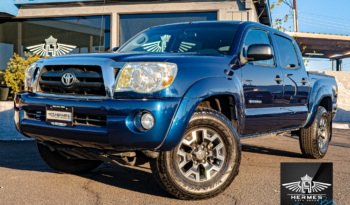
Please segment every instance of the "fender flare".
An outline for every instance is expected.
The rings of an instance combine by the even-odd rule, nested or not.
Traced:
[[[230,78],[218,76],[219,77],[211,77],[203,78],[197,81],[190,86],[184,94],[176,111],[163,142],[163,143],[156,148],[158,150],[162,150],[169,151],[174,149],[180,142],[190,120],[195,110],[202,100],[208,97],[216,95],[232,95],[236,101],[236,106],[240,111],[242,104],[243,90],[240,84],[237,76],[233,76]],[[237,109],[237,113],[240,113]]]
[[[307,119],[302,127],[305,128],[307,128],[311,126],[313,122],[317,112],[319,106],[324,98],[329,97],[333,100],[333,92],[331,87],[327,86],[323,85],[325,86],[321,86],[317,91],[312,90],[311,93],[309,102],[309,110]],[[332,118],[332,116],[329,117]]]

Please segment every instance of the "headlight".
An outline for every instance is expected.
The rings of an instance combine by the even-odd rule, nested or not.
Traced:
[[[177,65],[172,63],[127,63],[121,71],[118,77],[117,82],[116,91],[133,91],[141,93],[149,93],[159,91],[167,88],[171,85],[175,78],[177,73]]]
[[[34,64],[29,65],[26,70],[25,75],[25,91],[27,91],[32,92],[33,90],[33,73],[35,69],[37,66],[38,65],[34,63]]]

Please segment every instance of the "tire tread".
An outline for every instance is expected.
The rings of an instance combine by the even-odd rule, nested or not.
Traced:
[[[170,177],[167,173],[166,166],[165,152],[161,152],[160,156],[156,159],[151,160],[151,169],[155,179],[160,186],[170,194],[180,199],[188,200],[192,200],[209,199],[214,197],[225,191],[227,189],[239,172],[239,168],[241,160],[241,144],[239,139],[238,134],[232,123],[224,116],[216,111],[208,108],[198,108],[195,112],[191,118],[204,114],[209,115],[219,119],[226,124],[233,133],[233,135],[237,138],[236,141],[238,144],[237,161],[234,163],[237,163],[237,169],[235,169],[231,175],[227,180],[224,185],[223,185],[218,189],[213,192],[202,195],[195,195],[184,192],[178,189],[172,181]],[[215,123],[214,121],[209,123]],[[191,125],[195,126],[196,124]],[[189,129],[190,127],[186,128]],[[205,120],[207,119],[202,119]]]
[[[316,115],[312,124],[309,128],[305,128],[301,129],[301,134],[299,142],[300,144],[300,148],[302,152],[302,154],[308,158],[317,159],[324,158],[324,154],[323,157],[318,151],[318,144],[316,136],[317,132],[318,123],[318,119],[322,116],[323,112],[327,111],[324,107],[320,106],[319,105]],[[328,117],[328,124],[329,122],[329,115]]]

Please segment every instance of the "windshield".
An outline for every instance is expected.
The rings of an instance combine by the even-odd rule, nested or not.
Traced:
[[[176,25],[157,27],[149,29],[137,36],[121,48],[118,52],[158,52],[162,53],[166,52],[187,53],[212,54],[216,55],[219,54],[229,54],[236,33],[238,28],[239,24],[196,24]]]

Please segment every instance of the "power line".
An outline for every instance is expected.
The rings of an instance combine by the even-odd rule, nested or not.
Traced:
[[[332,62],[329,60],[319,60],[315,58],[314,59],[311,57],[309,58],[305,58],[311,62],[317,61],[322,62]]]
[[[289,15],[287,14],[277,14],[271,13],[271,15]]]
[[[312,26],[320,27],[329,29],[329,27],[321,26],[313,24],[306,23],[302,22],[299,23],[304,24]],[[350,32],[349,30],[344,30],[333,28],[331,29],[336,30],[348,32]]]
[[[298,20],[305,21],[313,23],[316,23],[329,26],[341,28],[346,29],[348,29],[348,27],[345,27],[333,25],[325,23],[318,22],[302,19],[300,19]],[[350,30],[349,31],[350,33]]]
[[[343,20],[350,21],[350,19],[345,19],[341,18],[333,17],[322,15],[310,13],[306,12],[298,11],[296,12],[301,13],[308,14],[318,16],[329,18],[338,19]]]
[[[350,26],[350,24],[338,23],[339,22],[329,21],[327,20],[314,18],[301,15],[298,15],[305,18],[307,18],[317,20],[328,22],[338,24]]]
[[[306,68],[307,71],[332,71],[332,68],[328,68],[318,69],[319,68],[313,69],[311,70]]]

